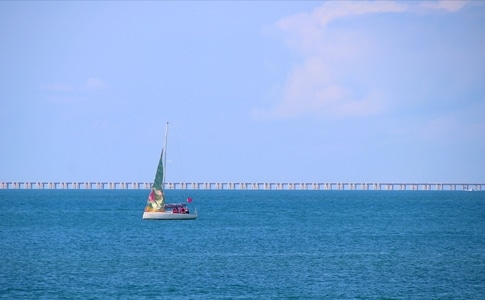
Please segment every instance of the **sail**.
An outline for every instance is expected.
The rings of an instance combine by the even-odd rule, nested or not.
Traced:
[[[145,211],[153,211],[162,210],[164,201],[163,186],[164,169],[163,164],[163,148],[162,151],[157,169],[156,175],[154,180],[153,185],[149,194]]]
[[[162,184],[163,186],[164,169],[163,164],[163,155],[164,149],[162,149],[162,150],[156,174],[155,179],[153,183],[153,188],[158,190],[162,190],[163,189]]]

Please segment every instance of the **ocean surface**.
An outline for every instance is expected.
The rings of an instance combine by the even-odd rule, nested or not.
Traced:
[[[172,190],[166,191],[169,201],[176,202],[192,197],[191,209],[197,208],[199,218],[193,221],[145,221],[141,218],[148,194],[148,190],[0,190],[0,299],[485,299],[485,192],[441,191],[238,191]]]

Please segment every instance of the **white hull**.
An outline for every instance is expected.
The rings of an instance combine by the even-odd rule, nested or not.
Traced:
[[[192,220],[197,218],[197,214],[189,214],[175,213],[168,211],[164,212],[144,212],[143,215],[143,219],[148,220]]]

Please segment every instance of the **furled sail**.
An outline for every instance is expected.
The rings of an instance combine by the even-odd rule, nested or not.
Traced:
[[[144,211],[159,211],[163,210],[164,198],[163,190],[164,178],[163,154],[164,151],[162,148],[162,151],[159,162],[154,182],[147,200],[147,204]]]

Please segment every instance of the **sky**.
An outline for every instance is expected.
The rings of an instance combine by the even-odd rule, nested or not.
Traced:
[[[485,2],[474,1],[171,1],[0,1],[0,181],[104,181],[153,182],[163,142],[165,123],[170,121],[167,153],[167,182],[306,182],[485,183]]]

